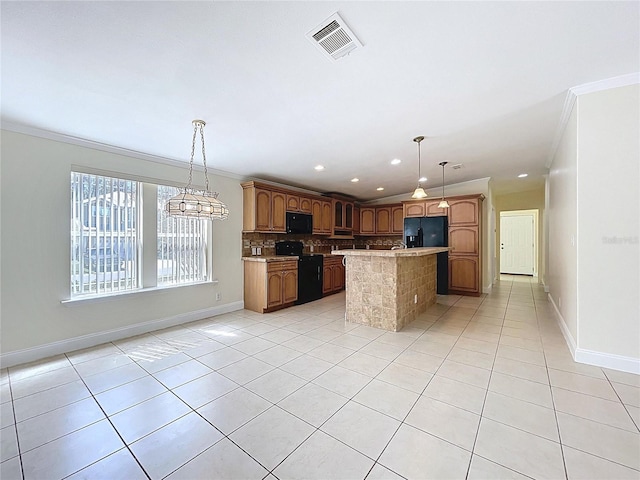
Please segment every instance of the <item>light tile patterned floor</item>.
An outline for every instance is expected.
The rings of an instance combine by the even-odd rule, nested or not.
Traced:
[[[638,479],[640,475],[640,376],[573,363],[542,289],[527,277],[504,276],[491,294],[479,298],[446,296],[402,332],[392,333],[344,323],[344,293],[268,315],[240,311],[1,371],[1,479],[11,479],[264,479],[316,478],[327,479],[469,478]]]

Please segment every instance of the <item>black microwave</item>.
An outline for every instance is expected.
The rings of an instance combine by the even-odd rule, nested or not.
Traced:
[[[293,234],[312,234],[313,228],[312,215],[308,214],[286,212],[286,232]]]

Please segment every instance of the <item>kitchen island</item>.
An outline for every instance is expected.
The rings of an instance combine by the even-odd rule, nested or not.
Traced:
[[[449,247],[425,247],[418,248],[391,250],[334,250],[333,255],[344,255],[346,263],[346,321],[366,325],[391,331],[398,331],[413,321],[431,305],[436,302],[436,254],[448,251]]]

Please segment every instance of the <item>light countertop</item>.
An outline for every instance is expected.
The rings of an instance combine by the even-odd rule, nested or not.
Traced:
[[[242,261],[263,262],[267,262],[288,261],[292,261],[290,260],[298,261],[299,257],[297,256],[277,256],[273,255],[271,256],[254,256],[242,257]]]
[[[300,256],[292,256],[284,255],[280,256],[272,255],[262,255],[258,256],[246,256],[242,257],[242,261],[264,262],[279,261],[298,260]],[[309,254],[305,254],[305,256],[314,256],[331,257],[333,253],[313,253]]]
[[[391,250],[378,250],[354,249],[336,250],[332,252],[333,255],[356,256],[395,257],[422,256],[435,254],[449,251],[450,247],[421,247],[417,248],[411,248]]]

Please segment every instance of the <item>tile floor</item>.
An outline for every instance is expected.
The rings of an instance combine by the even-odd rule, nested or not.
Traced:
[[[268,315],[239,311],[1,371],[1,479],[284,479],[297,478],[338,479],[463,478],[640,479],[640,376],[573,363],[542,289],[527,277],[504,277],[489,295],[478,298],[446,296],[402,332],[390,333],[344,322],[344,293]]]

